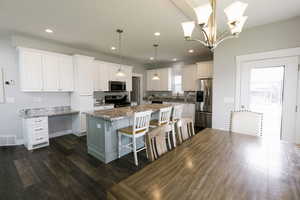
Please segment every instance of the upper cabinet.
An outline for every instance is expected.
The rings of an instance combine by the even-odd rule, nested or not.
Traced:
[[[19,49],[19,56],[20,76],[20,86],[22,91],[42,91],[43,89],[43,69],[42,71],[43,65],[43,56],[41,53],[33,51],[21,49]]]
[[[182,68],[182,87],[183,91],[195,91],[196,89],[197,71],[197,65],[195,64],[193,65],[187,65]]]
[[[172,73],[171,68],[160,68],[162,69],[147,70],[147,90],[150,91],[171,91],[172,89]],[[154,80],[152,79],[155,74],[159,74],[158,75],[160,79],[158,80]]]
[[[75,76],[75,90],[82,96],[88,96],[93,95],[94,89],[94,58],[86,56],[79,55],[75,55],[73,58],[74,65],[75,69],[74,78]]]
[[[72,57],[60,54],[37,50],[24,48],[18,48],[19,52],[20,79],[21,85],[21,90],[27,92],[42,92],[40,91],[49,92],[55,92],[62,91],[66,92],[73,91],[74,87],[73,78],[73,66]]]
[[[94,91],[108,91],[108,87],[109,75],[107,74],[110,74],[108,67],[105,62],[95,60],[94,63]]]
[[[131,92],[132,88],[132,66],[122,65],[121,69],[124,74],[124,76],[118,76],[116,75],[120,67],[120,65],[118,64],[100,61],[95,60],[94,65],[94,72],[95,70],[94,77],[94,91],[108,91],[109,89],[109,81],[121,81],[126,82],[126,90]]]
[[[213,78],[213,61],[204,61],[206,62],[201,62],[197,63],[197,76],[198,80],[200,78]]]

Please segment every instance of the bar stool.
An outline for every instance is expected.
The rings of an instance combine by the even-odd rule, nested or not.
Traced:
[[[151,118],[151,115],[152,111],[150,110],[151,111],[138,112],[134,113],[134,117],[133,126],[125,127],[127,128],[122,128],[118,130],[118,136],[119,144],[118,153],[119,159],[121,156],[121,151],[123,147],[124,147],[128,148],[132,150],[134,155],[134,161],[136,166],[138,166],[138,162],[137,153],[145,149],[146,149],[145,140],[144,138],[144,145],[141,149],[137,149],[136,140],[137,138],[144,137],[145,135],[149,130],[149,126]],[[122,142],[122,136],[131,138],[132,139],[132,143],[127,144],[123,145]]]
[[[170,122],[170,118],[172,110],[172,109],[171,105],[170,107],[162,108],[160,110],[159,109],[158,118],[157,120],[151,120],[150,123],[150,127],[154,127],[152,128],[159,127],[164,125],[168,125]],[[171,148],[171,144],[169,135],[168,133],[167,137],[169,145],[170,150]]]

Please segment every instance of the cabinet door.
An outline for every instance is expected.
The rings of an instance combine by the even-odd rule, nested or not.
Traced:
[[[146,85],[147,91],[152,91],[152,84],[153,70],[147,70],[147,87]]]
[[[184,66],[182,69],[182,85],[183,91],[195,91],[196,89],[196,78],[197,66],[195,65],[187,65],[189,66]]]
[[[125,76],[126,86],[126,90],[128,91],[132,91],[132,67],[130,66],[125,66],[124,69]]]
[[[71,56],[62,56],[60,59],[60,79],[59,90],[64,91],[73,91],[74,89],[74,69],[73,60]]]
[[[20,69],[21,87],[22,91],[41,91],[43,90],[42,65],[43,59],[42,54],[30,51],[28,51],[20,50]]]
[[[99,86],[102,92],[103,91],[108,91],[109,89],[109,76],[108,74],[110,73],[109,68],[105,63],[101,62],[99,65],[99,72],[98,70],[99,75],[98,78],[99,76],[98,82],[99,80]]]
[[[99,61],[94,61],[92,66],[93,74],[93,90],[96,91],[101,91],[100,78],[100,65]]]
[[[59,56],[55,55],[45,54],[43,57],[43,90],[46,91],[58,91],[59,87],[59,79],[60,75],[59,72],[60,60]]]
[[[92,95],[93,93],[93,71],[93,60],[89,59],[83,59],[78,62],[80,62],[78,66],[78,73],[79,91],[80,95],[84,95],[82,96],[88,95]]]
[[[208,62],[203,62],[197,63],[197,78],[212,78],[213,76],[213,66],[212,61],[206,61]]]
[[[159,76],[160,78],[158,86],[157,84],[156,86],[158,91],[168,91],[172,90],[171,85],[171,70],[168,68],[163,68],[158,70]]]

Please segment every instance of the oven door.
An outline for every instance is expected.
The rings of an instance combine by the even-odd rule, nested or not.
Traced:
[[[126,91],[126,82],[116,81],[109,81],[109,90],[112,92],[121,92]]]

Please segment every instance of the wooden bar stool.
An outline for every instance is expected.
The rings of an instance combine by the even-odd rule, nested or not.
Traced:
[[[193,119],[191,118],[183,118],[177,121],[175,126],[176,128],[177,137],[179,144],[195,135]]]
[[[170,107],[162,108],[159,110],[158,117],[158,119],[152,120],[150,121],[150,125],[152,128],[159,127],[164,125],[168,125],[170,122],[170,120],[172,109],[171,105]],[[168,143],[169,143],[169,147],[171,150],[171,146],[170,137],[171,136],[167,135]]]
[[[151,115],[152,111],[146,111],[144,112],[140,112],[134,113],[134,117],[133,126],[125,127],[127,128],[122,128],[118,130],[118,136],[119,144],[118,153],[119,159],[121,156],[121,151],[123,147],[130,148],[133,152],[135,165],[138,166],[138,162],[137,153],[142,150],[146,149],[146,145],[143,147],[137,150],[136,139],[140,137],[144,137],[145,135],[149,130],[149,126],[151,118]],[[122,143],[122,136],[128,137],[132,139],[132,143],[131,143],[124,145]],[[145,140],[144,139],[144,144],[145,144]]]

